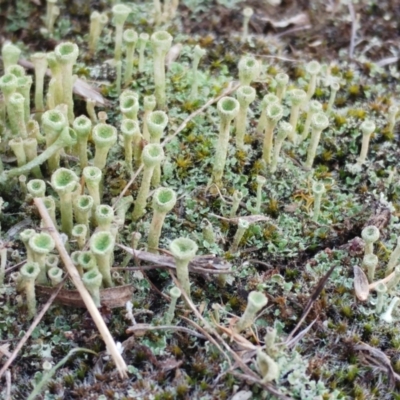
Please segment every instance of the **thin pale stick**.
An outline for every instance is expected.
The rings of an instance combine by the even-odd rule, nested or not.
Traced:
[[[67,275],[60,284],[56,286],[54,291],[48,300],[39,313],[35,318],[27,331],[18,343],[13,352],[3,366],[0,371],[0,379],[8,368],[12,363],[28,339],[47,311],[60,291],[68,275]]]
[[[6,373],[6,384],[7,386],[6,391],[5,400],[12,400],[11,395],[11,374],[9,370],[7,370]]]
[[[391,280],[394,277],[395,273],[394,271],[386,277],[378,281],[374,282],[369,285],[369,289],[371,290],[375,290],[378,285],[382,283],[385,284]]]
[[[46,227],[49,228],[49,233],[55,241],[55,245],[64,264],[73,282],[88,310],[102,337],[106,345],[109,352],[112,357],[121,377],[126,379],[127,375],[127,366],[119,351],[111,334],[91,296],[82,282],[80,276],[69,255],[66,250],[59,234],[55,227],[41,198],[35,198],[34,202],[39,212]]]
[[[206,339],[207,338],[203,335],[199,333],[185,327],[177,326],[164,325],[156,326],[151,326],[147,324],[137,324],[130,327],[126,330],[127,333],[131,333],[136,331],[149,330],[164,330],[177,331],[181,331],[202,339]]]

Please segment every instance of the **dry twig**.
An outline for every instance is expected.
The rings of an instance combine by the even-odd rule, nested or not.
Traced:
[[[107,346],[108,350],[114,361],[120,375],[123,378],[127,377],[127,366],[118,349],[112,336],[99,311],[95,305],[92,298],[82,282],[79,274],[66,250],[59,234],[55,227],[41,198],[35,198],[34,202],[43,220],[45,227],[49,229],[49,233],[55,241],[55,244],[61,258],[76,288],[79,292],[91,316]]]
[[[152,326],[148,324],[137,324],[130,327],[126,330],[126,333],[134,333],[138,331],[159,330],[181,331],[202,339],[206,339],[207,338],[203,335],[199,333],[185,327],[179,326],[162,325],[156,326]]]

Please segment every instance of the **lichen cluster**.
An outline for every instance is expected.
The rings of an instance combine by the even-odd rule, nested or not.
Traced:
[[[122,341],[132,383],[109,382],[103,392],[94,383],[91,389],[109,398],[231,398],[238,389],[249,392],[252,398],[277,398],[265,391],[268,384],[282,394],[298,399],[375,398],[387,399],[400,371],[398,330],[399,232],[400,187],[397,171],[398,150],[396,125],[400,92],[396,84],[399,74],[396,68],[384,68],[360,54],[354,62],[309,55],[295,64],[280,62],[272,43],[250,33],[251,9],[244,8],[243,30],[224,41],[207,36],[191,37],[178,32],[177,2],[155,3],[153,14],[146,5],[118,4],[91,12],[86,31],[59,41],[52,52],[32,52],[20,42],[2,45],[3,68],[0,79],[2,239],[8,248],[0,249],[2,290],[8,297],[4,320],[0,322],[0,339],[17,337],[19,327],[37,314],[35,284],[57,286],[65,273],[48,232],[44,231],[31,199],[41,197],[53,221],[64,237],[67,249],[97,307],[101,307],[101,290],[131,283],[136,289],[126,312],[114,310],[109,325],[116,340]],[[25,353],[36,370],[41,370],[43,358],[55,360],[87,338],[80,328],[85,317],[78,311],[54,306],[34,338],[44,335],[40,349],[36,343]],[[87,397],[87,375],[99,382],[112,376],[112,362],[105,361],[100,373],[92,373],[95,360],[108,360],[105,354],[93,359],[82,357],[52,378],[46,396]],[[187,318],[212,335],[214,330],[236,351],[242,351],[258,381],[252,385],[231,373],[228,361],[214,343],[183,331],[143,329],[132,344],[125,330],[131,324],[170,325],[193,329]],[[163,258],[166,254],[176,269],[177,282],[165,271],[120,250],[119,244]],[[57,38],[65,22],[49,0],[42,36]],[[194,273],[196,260],[211,254],[232,267],[224,273]],[[389,370],[388,374],[361,361],[373,357],[372,348],[380,351],[379,368]],[[31,392],[21,378],[16,378],[20,396]],[[16,64],[23,59],[32,61],[34,73]],[[103,352],[104,343],[97,338],[90,348]],[[201,311],[206,323],[190,312],[192,304]],[[296,326],[307,307],[311,306],[300,327]],[[21,262],[19,274],[8,269]],[[29,370],[27,380],[41,379]],[[143,16],[153,17],[150,27]]]

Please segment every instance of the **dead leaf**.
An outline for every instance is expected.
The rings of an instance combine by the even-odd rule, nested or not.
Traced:
[[[354,276],[354,286],[356,297],[361,301],[365,301],[368,299],[369,293],[369,283],[366,275],[363,270],[359,267],[357,266],[353,266]]]

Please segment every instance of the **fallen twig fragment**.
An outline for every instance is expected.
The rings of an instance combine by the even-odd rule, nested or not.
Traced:
[[[61,238],[41,198],[34,198],[34,202],[49,233],[54,239],[56,247],[63,262],[75,286],[79,292],[82,298],[108,349],[122,378],[127,377],[127,366],[118,349],[114,340],[93,300],[81,280],[80,276],[69,255],[66,250]],[[58,291],[50,297],[54,299],[59,291]]]
[[[198,272],[216,274],[227,274],[231,273],[231,264],[218,257],[211,255],[207,255],[203,256],[197,256],[189,263],[189,270],[192,272]],[[173,256],[159,255],[140,250],[136,250],[120,244],[116,245],[133,256],[137,259],[162,266],[174,269],[176,268],[175,262]]]
[[[181,331],[187,333],[191,335],[202,339],[206,339],[207,338],[203,335],[199,333],[185,327],[180,326],[164,325],[154,326],[147,324],[137,324],[130,327],[126,330],[126,333],[133,333],[137,335],[141,335],[150,330],[160,330]]]

